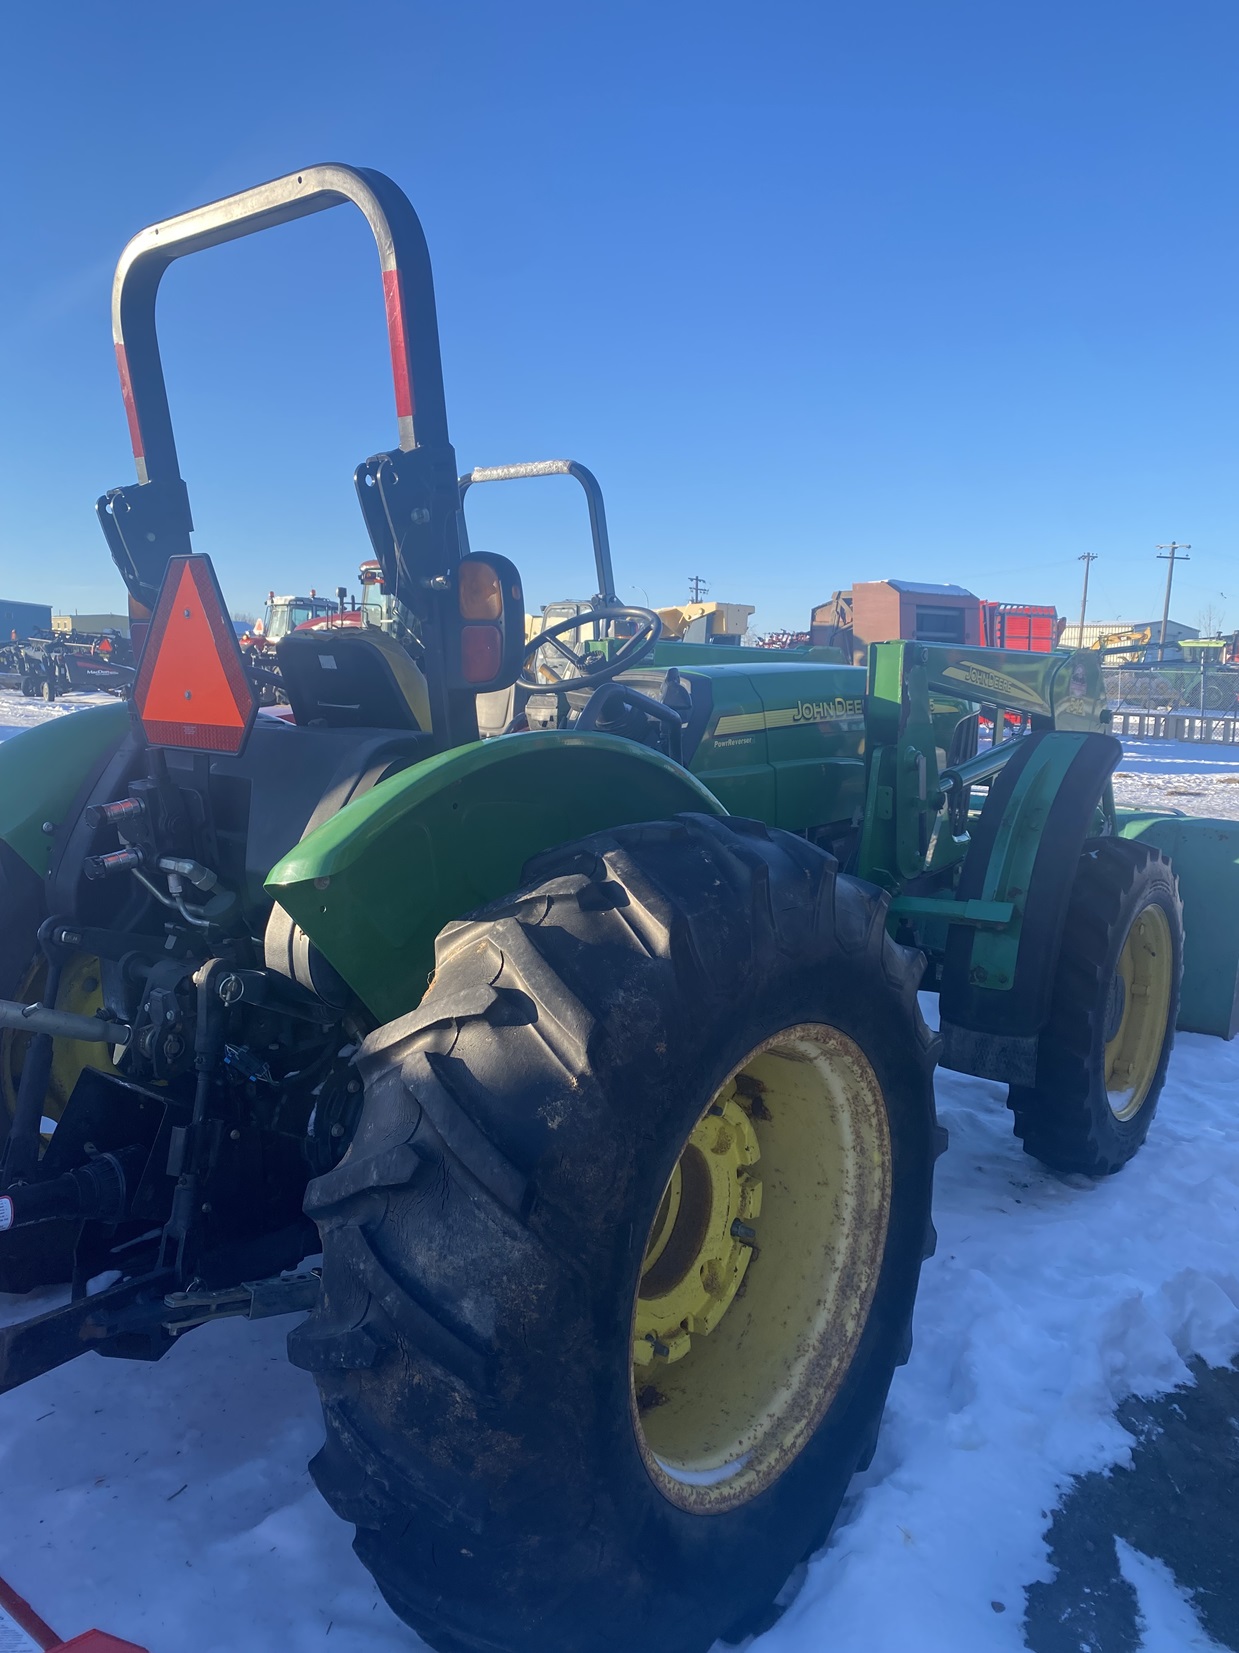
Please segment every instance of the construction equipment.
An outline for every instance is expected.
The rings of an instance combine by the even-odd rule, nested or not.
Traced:
[[[1229,714],[1239,708],[1239,669],[1225,661],[1228,647],[1226,638],[1179,639],[1173,647],[1186,664],[1169,664],[1149,658],[1151,627],[1101,635],[1090,645],[1108,659],[1104,677],[1107,695],[1114,707]]]
[[[597,484],[590,495],[599,600],[527,637],[518,569],[463,538],[462,477],[448,436],[429,259],[412,206],[379,172],[317,165],[151,227],[122,253],[114,290],[114,333],[139,480],[103,496],[98,516],[147,638],[131,703],[76,713],[0,746],[0,1079],[7,1138],[0,1188],[0,1283],[10,1290],[71,1278],[71,1302],[0,1332],[0,1388],[87,1351],[147,1360],[217,1318],[311,1311],[289,1336],[290,1357],[318,1383],[327,1435],[312,1472],[397,1614],[445,1650],[695,1653],[761,1629],[792,1568],[824,1540],[855,1470],[871,1456],[892,1371],[907,1355],[920,1263],[933,1247],[934,1059],[1005,1082],[1024,1146],[1056,1168],[1098,1175],[1119,1169],[1146,1137],[1179,1019],[1201,1026],[1181,987],[1180,901],[1170,860],[1118,831],[1099,656],[900,641],[875,645],[866,665],[662,640],[658,614],[617,603]],[[394,374],[399,445],[362,462],[353,480],[386,588],[408,605],[404,640],[369,625],[289,631],[276,649],[289,715],[262,713],[208,557],[195,554],[153,323],[159,279],[177,258],[344,202],[363,212],[378,247]],[[977,726],[1009,709],[1028,719],[1028,734],[978,751]],[[481,701],[511,693],[515,733],[478,740]],[[1211,973],[1235,979],[1234,928],[1212,935]],[[917,1010],[922,984],[940,992],[941,1047]],[[1216,840],[1213,880],[1234,885],[1234,840]],[[582,474],[561,460],[502,475]]]
[[[1141,662],[1145,657],[1145,650],[1151,639],[1151,628],[1146,626],[1098,634],[1087,646],[1109,656],[1119,657],[1122,662],[1132,664]]]
[[[716,644],[742,643],[755,607],[751,605],[714,601],[700,601],[656,609],[663,624],[664,635],[676,640]]]

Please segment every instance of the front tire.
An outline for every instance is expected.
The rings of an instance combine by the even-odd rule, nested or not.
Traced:
[[[310,1185],[306,1205],[322,1231],[325,1281],[319,1310],[290,1338],[290,1355],[318,1379],[328,1436],[312,1472],[332,1507],[357,1527],[355,1547],[395,1610],[442,1653],[630,1653],[696,1653],[760,1627],[792,1568],[825,1539],[853,1473],[871,1450],[893,1369],[906,1357],[920,1262],[932,1247],[933,1045],[916,1008],[921,959],[886,936],[886,901],[805,842],[754,823],[693,816],[605,833],[537,859],[522,891],[442,933],[433,985],[418,1010],[372,1035],[360,1056],[366,1094],[357,1136],[340,1166]]]
[[[1090,840],[1080,858],[1070,900],[1047,1025],[1039,1038],[1035,1087],[1010,1086],[1008,1102],[1015,1115],[1015,1131],[1027,1152],[1059,1171],[1099,1176],[1118,1171],[1139,1149],[1147,1136],[1166,1074],[1177,1019],[1183,960],[1182,906],[1171,864],[1159,851],[1123,838]]]

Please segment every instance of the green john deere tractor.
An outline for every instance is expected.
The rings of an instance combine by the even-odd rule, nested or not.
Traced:
[[[226,1316],[309,1312],[290,1334],[290,1355],[319,1385],[326,1435],[312,1472],[395,1611],[443,1652],[697,1653],[762,1627],[792,1568],[825,1539],[853,1473],[871,1454],[893,1368],[905,1358],[920,1266],[933,1247],[934,1061],[1005,1082],[1023,1144],[1052,1167],[1096,1176],[1121,1168],[1148,1132],[1177,1022],[1230,1035],[1235,1017],[1235,837],[1219,824],[1115,815],[1099,658],[883,643],[865,669],[809,657],[664,644],[655,614],[616,603],[600,495],[590,492],[599,591],[585,641],[579,614],[526,641],[521,577],[507,559],[467,549],[464,488],[448,437],[429,261],[418,221],[402,192],[380,173],[320,165],[153,226],[124,249],[114,287],[114,327],[138,480],[99,501],[99,516],[145,641],[132,701],[57,719],[0,746],[0,1286],[72,1282],[66,1305],[0,1331],[0,1389],[85,1352],[155,1360],[186,1330]],[[207,557],[194,553],[153,322],[159,279],[175,258],[348,201],[363,211],[379,247],[400,442],[357,468],[355,489],[406,641],[365,625],[290,633],[276,651],[287,708],[261,710]],[[1193,929],[1186,981],[1177,870],[1151,839],[1174,847]],[[918,988],[940,993],[941,1039],[926,1032]],[[985,725],[1019,734],[978,751]]]

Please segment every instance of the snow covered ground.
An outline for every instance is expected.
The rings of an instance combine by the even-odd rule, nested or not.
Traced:
[[[0,681],[0,741],[23,729],[59,716],[67,715],[86,706],[108,704],[113,697],[94,691],[75,691],[48,704],[41,699],[23,697],[14,685],[16,680],[4,676]]]
[[[1130,739],[1124,741],[1124,755],[1114,778],[1116,802],[1121,806],[1176,810],[1192,815],[1239,819],[1239,745],[1229,745]]]
[[[752,1647],[765,1653],[1017,1653],[1024,1648],[1024,1586],[1051,1577],[1046,1538],[1052,1511],[1074,1476],[1130,1461],[1131,1440],[1114,1415],[1124,1396],[1160,1393],[1188,1380],[1192,1356],[1218,1366],[1239,1355],[1239,1044],[1181,1034],[1147,1148],[1118,1176],[1099,1183],[1049,1173],[1019,1151],[998,1085],[939,1072],[938,1107],[952,1139],[937,1176],[938,1254],[925,1266],[911,1360],[894,1381],[876,1459],[854,1488],[828,1545],[809,1565],[785,1617]],[[0,1572],[67,1638],[95,1624],[162,1653],[357,1653],[419,1646],[387,1608],[349,1547],[350,1533],[317,1497],[304,1467],[322,1437],[313,1383],[283,1357],[289,1320],[207,1326],[151,1366],[87,1356],[0,1399]],[[1214,1648],[1167,1568],[1124,1545],[1119,1558],[1144,1614],[1142,1653]],[[1187,747],[1185,759],[1149,741],[1123,761],[1135,779],[1163,782],[1183,760],[1227,797],[1239,752],[1219,772],[1202,767],[1202,749]],[[11,723],[10,708],[45,716],[60,710],[4,696],[0,724]],[[34,1306],[29,1299],[0,1299],[0,1317],[23,1318]]]

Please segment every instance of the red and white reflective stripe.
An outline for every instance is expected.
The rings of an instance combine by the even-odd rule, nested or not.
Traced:
[[[123,398],[133,454],[140,465],[144,463],[144,443],[133,393],[125,346],[123,342],[117,341],[115,348]]]
[[[14,1213],[12,1199],[7,1196],[0,1196],[0,1232],[9,1229],[13,1224]]]
[[[402,289],[399,269],[383,270],[385,305],[391,355],[397,415],[400,420],[411,420],[415,414],[414,390],[410,374]]]

